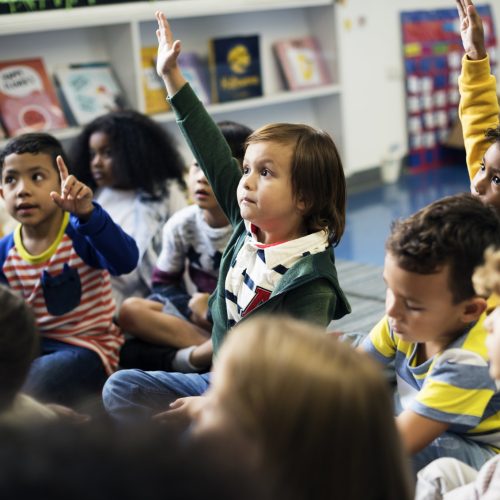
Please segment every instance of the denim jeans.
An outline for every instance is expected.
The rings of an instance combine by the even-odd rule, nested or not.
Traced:
[[[86,348],[72,345],[52,339],[42,338],[40,349],[41,355],[32,362],[29,372],[22,391],[43,402],[53,402],[66,405],[73,405],[84,398],[99,393],[107,377],[102,361],[98,354],[91,350]]]
[[[108,379],[103,388],[103,400],[104,406],[109,415],[116,420],[123,423],[150,419],[155,414],[168,409],[170,403],[181,397],[202,395],[208,388],[210,381],[210,373],[201,374],[191,373],[186,374],[160,371],[144,371],[135,369],[117,371]]]

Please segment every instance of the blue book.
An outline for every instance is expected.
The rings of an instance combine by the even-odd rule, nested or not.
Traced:
[[[210,55],[209,59],[211,75],[212,102],[226,102],[254,97],[262,95],[262,82],[259,39],[259,35],[237,36],[222,38],[215,38],[210,41]]]

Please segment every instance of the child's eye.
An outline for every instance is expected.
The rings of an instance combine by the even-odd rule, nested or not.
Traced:
[[[492,182],[497,185],[499,185],[500,183],[500,178],[497,176],[493,176],[492,178]]]
[[[480,170],[484,172],[485,170],[485,166],[484,162],[481,162],[480,165]]]
[[[4,180],[3,181],[4,184],[9,184],[13,183],[15,179],[14,178],[13,176],[6,176]]]
[[[265,169],[262,169],[261,174],[262,176],[266,176],[270,174],[269,170],[267,168],[263,168]]]
[[[243,166],[242,169],[243,174],[245,175],[249,173],[249,168],[245,166]]]
[[[413,305],[413,304],[406,302],[405,304],[406,308],[412,311],[422,311],[423,309],[422,307]]]
[[[32,178],[35,181],[40,181],[44,179],[44,177],[41,173],[37,173],[33,175]]]

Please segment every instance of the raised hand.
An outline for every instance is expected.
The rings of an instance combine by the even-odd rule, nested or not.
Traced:
[[[92,190],[87,186],[81,182],[74,176],[70,175],[62,157],[58,156],[56,160],[61,180],[61,195],[53,190],[50,194],[51,198],[60,208],[73,214],[84,220],[89,218],[93,210],[93,203],[92,205],[93,194]]]
[[[163,78],[169,95],[173,96],[186,82],[177,63],[177,59],[181,50],[181,44],[179,40],[174,40],[169,24],[164,13],[160,11],[156,11],[155,16],[158,23],[158,27],[156,34],[158,41],[158,48],[156,69],[159,76]]]
[[[471,0],[456,0],[456,3],[460,21],[460,29],[463,46],[467,57],[472,60],[478,60],[486,58],[486,53],[484,39],[484,33],[482,21],[476,9]]]

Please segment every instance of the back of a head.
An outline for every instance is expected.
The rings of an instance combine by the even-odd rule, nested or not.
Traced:
[[[439,271],[447,264],[450,269],[450,289],[453,294],[453,299],[457,303],[475,295],[472,283],[472,274],[475,268],[483,262],[484,252],[490,246],[500,246],[500,220],[493,207],[483,204],[480,200],[468,193],[463,193],[438,200],[420,210],[406,219],[394,222],[391,234],[386,243],[386,249],[397,261],[399,266],[407,271],[422,274],[431,274]]]
[[[31,309],[22,298],[16,295],[7,287],[0,285],[0,411],[6,410],[12,403],[15,396],[22,386],[38,347],[38,340],[34,315]]]
[[[342,162],[334,141],[328,133],[303,124],[274,123],[261,127],[252,133],[247,142],[247,147],[252,144],[267,141],[288,145],[293,149],[291,172],[291,180],[293,195],[296,200],[300,200],[305,203],[304,216],[304,223],[309,233],[327,229],[330,243],[334,245],[338,244],[343,234],[345,227],[346,183]]]
[[[148,116],[133,110],[122,110],[108,113],[98,117],[86,125],[74,140],[70,152],[70,158],[74,173],[77,178],[94,189],[96,185],[90,170],[91,153],[89,147],[89,140],[93,133],[101,132],[108,135],[113,163],[113,176],[115,180],[116,187],[123,189],[141,189],[155,196],[166,180],[173,179],[183,182],[184,161],[172,136],[157,122]]]
[[[58,171],[56,160],[57,155],[61,155],[67,164],[65,152],[61,144],[56,138],[49,134],[45,133],[26,133],[9,140],[3,149],[0,154],[0,172],[1,172],[6,157],[11,154],[48,154],[52,159],[54,168]]]
[[[224,500],[246,500],[261,498],[246,473],[235,464],[229,464],[205,447],[189,445],[179,439],[164,426],[147,425],[134,427],[134,432],[128,432],[107,422],[94,421],[89,425],[77,426],[62,422],[21,430],[0,427],[0,489],[3,498],[29,499],[36,498],[55,500],[106,500],[110,499],[131,500],[196,500],[203,497]]]
[[[409,498],[409,485],[403,457],[394,421],[390,396],[379,367],[349,346],[325,337],[325,331],[301,321],[277,317],[258,317],[239,324],[231,333],[222,348],[218,360],[226,388],[226,394],[220,399],[248,435],[252,435],[262,446],[263,465],[274,484],[276,497],[291,499],[312,498],[318,500],[340,498],[348,500],[369,499],[401,500]],[[358,480],[362,469],[363,481]]]
[[[242,164],[245,152],[245,147],[246,141],[252,132],[252,129],[239,123],[227,120],[217,122],[217,124],[228,144],[231,150],[233,157],[237,159]]]

